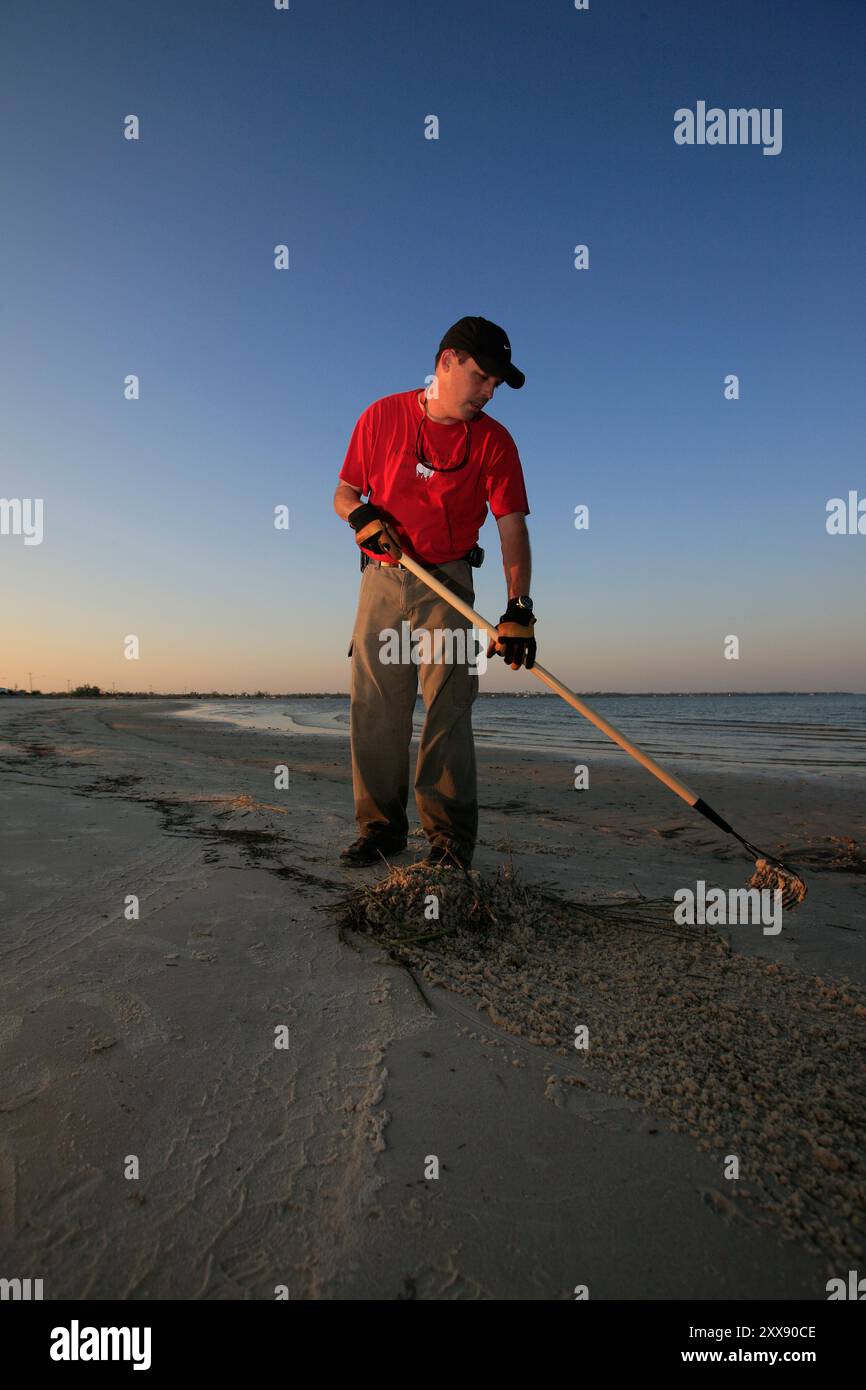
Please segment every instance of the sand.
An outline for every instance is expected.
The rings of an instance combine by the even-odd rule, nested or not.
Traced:
[[[775,938],[747,925],[687,940],[643,928],[533,923],[525,939],[416,942],[416,960],[345,924],[345,899],[356,884],[381,882],[385,871],[343,869],[336,856],[354,833],[346,740],[320,735],[282,738],[171,717],[172,702],[5,701],[0,711],[4,835],[0,1103],[0,1249],[4,1274],[45,1279],[45,1298],[271,1298],[282,1283],[294,1298],[568,1299],[584,1283],[593,1298],[826,1299],[826,1279],[845,1275],[863,1242],[857,1212],[863,1168],[860,1002],[865,981],[862,793],[858,784],[726,775],[700,781],[701,795],[751,840],[806,872],[810,895]],[[724,887],[745,885],[754,867],[737,846],[630,765],[600,767],[590,793],[572,789],[573,760],[481,751],[481,839],[474,867],[488,884],[508,857],[527,886],[576,903],[669,899],[675,888],[702,878]],[[754,1087],[723,1064],[738,1030],[751,1041]],[[570,1043],[577,1022],[590,1025],[590,1050],[581,1058]],[[794,1049],[799,1017],[818,1030],[806,1048]],[[290,788],[274,791],[274,766],[290,765]],[[725,1178],[724,1155],[739,1154],[741,1178]],[[139,897],[139,920],[123,915],[128,895]]]
[[[749,1218],[842,1262],[863,1260],[866,1217],[862,1122],[866,1087],[866,990],[850,981],[823,980],[776,962],[741,956],[724,933],[706,926],[688,930],[675,924],[672,901],[582,904],[526,887],[509,864],[492,877],[415,864],[347,894],[343,924],[380,942],[424,980],[470,997],[499,1030],[571,1059],[573,1069],[561,1082],[634,1098],[664,1117],[674,1132],[687,1131],[723,1165],[735,1158],[737,1179],[715,1204],[735,1216],[747,1205]],[[560,1104],[559,1078],[551,1072],[545,1094]]]

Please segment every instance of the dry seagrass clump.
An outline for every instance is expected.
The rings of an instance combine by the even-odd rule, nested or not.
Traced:
[[[570,920],[612,921],[638,927],[672,925],[673,903],[635,899],[590,905],[568,902],[555,895],[547,884],[525,884],[510,864],[503,865],[492,878],[473,870],[462,870],[454,866],[430,866],[421,862],[393,870],[381,881],[360,885],[341,901],[343,926],[372,934],[384,944],[395,946],[432,940],[449,935],[501,935],[511,930],[541,930],[564,912]]]

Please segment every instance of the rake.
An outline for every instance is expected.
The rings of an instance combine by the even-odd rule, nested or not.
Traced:
[[[704,800],[677,778],[663,768],[608,721],[592,709],[548,670],[536,663],[530,670],[533,674],[691,807],[724,832],[734,837],[748,852],[755,861],[755,871],[749,882],[749,888],[781,890],[783,908],[794,908],[803,901],[807,893],[807,886],[801,875],[777,857],[759,849],[740,834]],[[399,563],[442,597],[490,641],[496,639],[497,627],[486,620],[449,588],[403,552]]]

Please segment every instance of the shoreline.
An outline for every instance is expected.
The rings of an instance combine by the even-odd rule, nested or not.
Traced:
[[[498,739],[479,729],[474,729],[476,752],[487,749],[505,753],[527,754],[541,759],[566,760],[578,756],[573,749],[581,744],[581,737],[590,740],[579,755],[634,767],[634,759],[597,730],[587,733],[592,726],[574,712],[575,741],[571,748],[522,741],[518,738]],[[652,751],[652,756],[664,766],[666,761],[685,777],[691,770],[698,777],[717,770],[739,775],[786,779],[803,777],[821,783],[838,779],[838,770],[828,767],[815,767],[806,762],[766,765],[725,761],[723,768],[711,752],[703,756],[672,748]],[[274,735],[333,736],[344,741],[349,739],[349,728],[332,725],[303,724],[289,714],[283,714],[284,724],[278,725],[263,722],[264,714],[256,718],[233,717],[221,711],[231,701],[214,701],[194,705],[188,704],[171,712],[175,717],[225,724],[231,727]],[[845,775],[853,778],[866,776],[866,765],[846,768]],[[412,735],[412,748],[418,747],[418,732]],[[423,714],[423,706],[416,706],[416,715]]]

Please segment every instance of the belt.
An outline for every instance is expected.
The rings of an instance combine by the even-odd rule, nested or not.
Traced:
[[[483,562],[485,551],[476,544],[465,556],[457,557],[457,561],[464,561],[474,568],[480,567]],[[381,568],[399,568],[391,562],[386,562],[375,560],[365,552],[361,550],[360,566],[362,573],[369,563]],[[418,563],[423,563],[425,568],[432,569],[447,563],[454,563],[455,561],[446,561],[434,562],[425,560]]]

